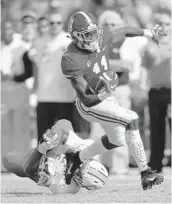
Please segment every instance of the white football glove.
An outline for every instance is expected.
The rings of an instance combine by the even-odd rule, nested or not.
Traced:
[[[159,40],[160,42],[161,37],[166,36],[167,36],[167,34],[164,30],[162,26],[161,28],[161,26],[157,24],[158,25],[156,25],[151,29],[149,30],[151,31],[153,35],[151,39],[156,43],[157,43],[158,46],[159,44]]]
[[[51,149],[59,143],[59,137],[58,133],[51,132],[53,131],[49,129],[44,133],[43,138],[44,140],[49,147],[49,149]]]

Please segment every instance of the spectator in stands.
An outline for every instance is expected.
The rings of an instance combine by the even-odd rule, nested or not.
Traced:
[[[22,17],[21,22],[22,26],[21,30],[23,35],[15,34],[13,27],[11,22],[5,22],[3,28],[4,35],[4,39],[2,48],[1,53],[2,60],[1,69],[2,82],[1,83],[1,94],[2,98],[1,105],[2,136],[1,139],[2,143],[1,154],[2,156],[7,152],[12,149],[22,154],[26,153],[30,148],[30,120],[29,116],[30,112],[29,103],[29,91],[26,85],[24,80],[20,80],[17,76],[23,73],[24,69],[22,58],[24,53],[30,46],[30,42],[34,36],[34,32],[32,31],[31,27],[27,28],[26,23],[27,25],[26,19],[31,21],[32,26],[36,18],[34,16],[30,16],[30,14],[26,14]]]
[[[49,20],[47,16],[43,16],[39,18],[38,21],[38,33],[40,37],[47,37],[49,33]]]
[[[115,11],[119,12],[122,17],[125,21],[126,24],[132,26],[139,27],[140,25],[139,19],[137,17],[135,7],[133,7],[133,2],[130,0],[115,0],[115,8],[114,6]]]
[[[64,24],[62,15],[59,13],[49,14],[49,37],[45,39],[46,38],[39,38],[35,43],[35,48],[36,54],[33,56],[29,56],[36,66],[34,70],[35,82],[34,88],[36,93],[38,102],[37,107],[37,120],[38,136],[38,140],[40,141],[44,132],[53,125],[56,121],[64,118],[72,122],[73,125],[73,114],[74,106],[75,94],[74,90],[71,85],[62,73],[61,68],[61,58],[67,47],[71,41],[69,37],[68,33],[63,31],[63,24]]]
[[[149,103],[150,125],[150,143],[151,147],[150,164],[149,164],[153,169],[157,169],[158,173],[162,171],[162,160],[164,156],[165,143],[166,131],[166,125],[165,120],[167,116],[167,108],[170,103],[171,99],[171,52],[170,37],[171,29],[170,31],[171,25],[170,14],[162,12],[155,16],[159,16],[156,22],[164,27],[164,29],[168,32],[168,36],[161,39],[160,46],[158,49],[156,44],[150,43],[148,45],[144,57],[144,64],[149,71],[150,86],[149,95]]]
[[[152,20],[153,18],[152,19],[153,10],[149,4],[148,5],[148,1],[139,0],[135,0],[134,3],[135,10],[138,21],[139,22],[141,27],[144,28],[149,28],[153,27],[152,22],[153,24]]]

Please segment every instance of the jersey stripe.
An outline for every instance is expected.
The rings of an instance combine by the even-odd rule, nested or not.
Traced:
[[[97,119],[102,121],[116,123],[126,126],[128,126],[129,123],[130,122],[122,118],[118,119],[120,118],[115,118],[109,117],[105,115],[101,115],[89,110],[89,111],[84,110],[84,109],[81,105],[81,103],[77,98],[76,103],[77,107],[84,115],[88,115],[93,117]]]

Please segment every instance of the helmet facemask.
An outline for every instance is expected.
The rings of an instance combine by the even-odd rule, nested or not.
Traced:
[[[101,45],[102,43],[103,31],[101,26],[95,26],[95,27],[86,31],[82,31],[80,32],[74,31],[73,34],[75,38],[76,38],[78,42],[77,43],[78,47],[82,48],[80,49],[85,49],[90,51],[93,52],[100,50]]]

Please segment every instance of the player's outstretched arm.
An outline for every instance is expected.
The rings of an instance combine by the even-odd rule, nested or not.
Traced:
[[[150,29],[144,29],[132,27],[124,27],[113,30],[112,32],[114,40],[114,43],[119,41],[120,40],[125,38],[126,37],[130,37],[143,36],[149,38],[147,39],[151,39],[158,44],[161,37],[166,36],[167,34],[161,26],[157,25]]]
[[[72,85],[76,91],[77,94],[82,103],[87,107],[90,107],[98,104],[102,101],[109,96],[109,95],[110,94],[105,91],[101,92],[103,93],[97,94],[93,94],[91,95],[87,94],[87,91],[88,85],[85,79],[81,76],[77,76],[77,77],[70,79],[72,84]],[[107,85],[105,84],[105,86],[109,86]],[[105,83],[107,82],[102,82]]]

